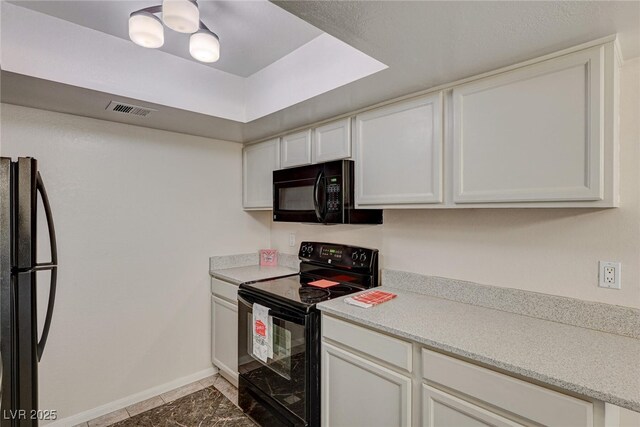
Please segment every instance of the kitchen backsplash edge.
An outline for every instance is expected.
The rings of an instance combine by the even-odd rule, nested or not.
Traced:
[[[209,271],[231,268],[251,266],[259,264],[259,255],[256,251],[255,253],[237,254],[233,255],[215,256],[210,257],[209,262]],[[299,269],[299,260],[296,254],[294,255],[282,253],[278,253],[278,265],[294,269]]]
[[[284,253],[278,253],[278,264],[283,267],[286,267],[298,270],[300,269],[300,261],[297,255],[286,254]]]
[[[515,289],[484,285],[471,282],[394,270],[382,269],[382,284],[386,286],[455,301],[576,326],[629,337],[640,339],[640,309],[594,302]]]

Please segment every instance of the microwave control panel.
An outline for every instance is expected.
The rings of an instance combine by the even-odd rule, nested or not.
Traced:
[[[327,180],[326,193],[327,191],[327,212],[338,212],[342,209],[341,204],[341,185],[339,177],[328,177]]]

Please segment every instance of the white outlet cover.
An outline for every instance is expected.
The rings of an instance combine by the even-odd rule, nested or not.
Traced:
[[[613,262],[599,261],[599,287],[614,289],[621,289],[621,262]]]

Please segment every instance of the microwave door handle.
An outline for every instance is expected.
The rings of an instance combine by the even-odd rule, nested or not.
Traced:
[[[314,198],[313,200],[314,204],[314,208],[317,219],[319,222],[323,222],[323,217],[319,204],[319,191],[320,183],[323,177],[324,173],[325,172],[321,171],[319,172],[318,172],[314,186]]]
[[[324,195],[323,200],[321,204],[319,203],[321,207],[321,221],[322,223],[326,223],[327,206],[327,195],[326,182],[324,174],[324,172],[319,186],[320,188],[319,193]]]

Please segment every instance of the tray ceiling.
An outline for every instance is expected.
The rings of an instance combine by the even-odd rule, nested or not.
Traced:
[[[208,66],[242,77],[248,77],[321,35],[322,31],[282,9],[265,0],[257,1],[228,1],[198,0],[202,21],[221,37],[222,54],[219,61]],[[143,8],[160,4],[162,0],[129,1],[125,0],[77,1],[40,0],[34,1],[14,1],[8,2],[129,41],[128,18],[130,13]],[[188,51],[189,35],[165,29],[165,43],[159,50],[193,61]]]
[[[389,67],[334,88],[314,88],[316,94],[289,100],[299,89],[320,84],[321,77],[309,75],[315,68],[310,66],[308,81],[297,80],[298,86],[283,83],[261,93],[266,106],[251,102],[251,106],[260,110],[247,117],[246,123],[215,117],[156,99],[149,99],[133,91],[117,100],[158,109],[150,118],[120,117],[103,109],[114,94],[105,88],[82,88],[76,84],[7,68],[8,62],[4,58],[8,42],[5,38],[5,15],[2,19],[2,101],[22,105],[188,133],[243,142],[254,141],[415,92],[524,61],[607,36],[616,34],[625,60],[640,57],[640,2],[606,1],[523,1],[511,2],[477,1],[287,1],[273,3],[326,33],[296,49],[321,40],[329,34],[368,58],[374,58]],[[158,54],[213,72],[221,72],[161,51],[141,53]],[[287,73],[286,58],[292,59],[292,53],[275,62],[281,66],[270,68],[276,74]],[[123,49],[136,48],[124,39],[108,36],[123,44]],[[151,69],[152,76],[163,76],[167,69]],[[318,65],[328,61],[312,56],[303,61],[316,60]],[[337,75],[350,72],[346,69],[335,70]],[[177,93],[184,93],[190,86],[181,81],[185,88]],[[232,79],[240,79],[237,75],[226,74]],[[137,48],[134,56],[142,56]],[[264,79],[258,86],[265,87]]]
[[[383,70],[386,65],[333,37],[316,29],[293,15],[266,1],[232,2],[200,2],[200,8],[217,7],[220,16],[224,9],[244,11],[244,15],[237,18],[239,29],[228,23],[222,29],[206,22],[220,37],[223,57],[235,47],[249,52],[237,52],[227,65],[239,70],[237,75],[160,49],[145,49],[120,36],[127,28],[129,12],[154,3],[121,1],[97,1],[75,2],[51,0],[42,2],[1,2],[1,61],[3,70],[56,82],[244,123],[255,120]],[[242,31],[244,18],[257,21],[253,31]],[[256,50],[271,50],[271,46],[280,53],[252,54]],[[174,37],[173,31],[165,30],[167,38]],[[188,44],[180,49],[188,56]],[[37,4],[40,11],[28,6]],[[266,40],[258,40],[261,33]],[[261,10],[262,22],[258,25]],[[232,34],[223,32],[226,27]]]

